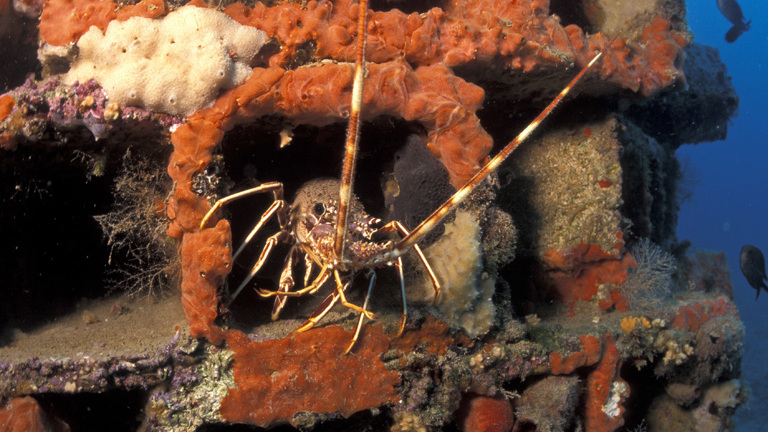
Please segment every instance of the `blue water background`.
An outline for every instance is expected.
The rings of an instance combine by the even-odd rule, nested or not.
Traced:
[[[683,146],[676,152],[687,171],[686,178],[693,193],[692,198],[682,204],[677,233],[679,239],[690,239],[696,247],[726,252],[735,292],[735,300],[747,330],[743,364],[743,375],[752,389],[751,401],[737,410],[735,430],[739,432],[768,431],[768,293],[763,292],[755,302],[755,290],[748,285],[739,268],[739,253],[743,244],[753,244],[768,254],[768,4],[763,0],[743,0],[739,2],[747,20],[752,20],[751,30],[747,31],[733,44],[726,43],[724,36],[731,25],[718,11],[715,0],[688,0],[688,25],[695,36],[695,42],[718,48],[721,57],[727,68],[740,99],[738,115],[729,126],[727,140]]]

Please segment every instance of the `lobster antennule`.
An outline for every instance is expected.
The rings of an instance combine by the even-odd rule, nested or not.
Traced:
[[[339,197],[339,209],[335,228],[334,245],[334,255],[340,260],[344,259],[347,229],[349,216],[349,205],[351,200],[359,141],[360,123],[360,116],[364,86],[365,56],[367,21],[367,0],[360,0],[358,6],[359,10],[358,25],[358,44],[356,52],[356,57],[350,116],[345,143],[345,154],[343,164]]]
[[[549,104],[534,120],[471,178],[450,198],[395,245],[391,254],[392,258],[401,256],[427,234],[440,222],[444,219],[451,210],[464,201],[469,194],[492,172],[538,127],[545,118],[549,116],[571,90],[592,67],[609,47],[615,42],[619,35],[617,34],[569,83]]]

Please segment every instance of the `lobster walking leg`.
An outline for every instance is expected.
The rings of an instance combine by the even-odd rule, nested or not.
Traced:
[[[298,332],[303,332],[309,330],[327,314],[336,304],[339,300],[340,297],[339,292],[347,289],[351,281],[347,281],[342,287],[341,290],[336,290],[326,297],[322,303],[316,309],[307,321],[295,331]]]
[[[285,213],[285,202],[282,200],[275,200],[272,204],[262,216],[259,221],[250,232],[236,252],[233,255],[232,259],[235,260],[262,227],[275,213]]]
[[[252,268],[248,275],[241,283],[235,291],[230,297],[230,303],[237,297],[242,290],[252,279],[261,268],[265,262],[273,248],[278,242],[286,240],[289,235],[288,231],[279,231],[279,232],[268,238],[263,248],[257,261]]]
[[[300,253],[299,248],[295,245],[291,247],[291,248],[286,258],[280,278],[278,292],[290,292],[295,285],[295,281],[293,275],[293,268]],[[288,297],[279,295],[275,298],[271,315],[272,320],[278,319],[280,312],[284,307]]]
[[[270,291],[261,289],[257,289],[258,294],[263,297],[270,297],[274,296],[281,297],[297,297],[316,292],[330,277],[329,265],[327,265],[322,268],[320,272],[313,282],[308,286],[296,291],[280,292],[282,291]]]
[[[348,354],[351,350],[355,344],[359,336],[362,326],[364,322],[365,314],[360,314],[356,328],[351,341],[346,349],[343,354]],[[364,309],[367,309],[373,288],[375,284],[376,278],[376,274],[374,270],[369,270],[368,273],[369,281],[369,285],[363,306]],[[405,325],[401,325],[400,335],[402,333],[402,329]],[[405,298],[403,296],[403,302],[405,302]]]
[[[417,254],[422,264],[426,270],[434,289],[433,306],[437,301],[441,289],[439,281],[420,247],[414,243],[413,248]],[[409,232],[405,226],[399,221],[394,221],[387,224],[380,229],[380,233],[385,234],[397,230],[401,235],[405,237],[409,235]]]
[[[338,270],[334,270],[335,277],[339,299],[343,305],[349,308],[359,312],[363,314],[371,320],[375,320],[376,318],[374,314],[368,311],[363,307],[358,306],[348,301],[344,293],[347,284],[343,284],[341,280],[340,275]]]
[[[204,229],[208,221],[213,215],[217,211],[225,204],[238,199],[244,197],[258,193],[272,192],[275,201],[285,202],[284,199],[283,185],[279,182],[270,182],[228,196],[220,199],[211,207],[201,221],[200,226],[200,230]],[[284,209],[283,211],[278,213],[278,218],[281,229],[285,229],[287,226],[288,217]]]

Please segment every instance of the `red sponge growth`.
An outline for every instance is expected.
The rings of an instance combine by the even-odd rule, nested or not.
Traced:
[[[457,187],[463,185],[481,166],[493,144],[490,136],[482,127],[476,113],[482,105],[484,90],[458,77],[443,64],[424,66],[414,69],[402,59],[379,64],[368,63],[363,102],[363,115],[366,119],[384,115],[394,116],[421,123],[428,132],[432,152],[448,169],[452,184]],[[237,107],[238,121],[268,114],[282,114],[298,124],[327,125],[349,115],[354,66],[350,64],[325,63],[321,65],[285,71],[279,68],[257,69],[245,84],[223,96],[217,104],[222,113]],[[273,88],[263,88],[265,82],[273,82]]]
[[[166,11],[164,0],[144,0],[137,4],[127,6],[121,9],[117,4],[109,0],[46,0],[40,19],[39,29],[42,39],[52,45],[63,46],[76,41],[93,26],[105,31],[110,22],[116,19],[123,21],[133,16],[152,18],[164,15]]]
[[[10,114],[12,110],[15,105],[15,101],[13,97],[9,95],[2,95],[0,98],[0,123]]]
[[[134,16],[146,18],[156,18],[165,15],[166,9],[164,0],[143,0],[136,4],[126,5],[117,11],[117,21],[124,21]]]
[[[603,345],[600,339],[591,335],[581,335],[580,339],[583,349],[562,359],[562,354],[552,352],[549,359],[552,369],[552,373],[556,375],[569,374],[581,367],[595,365],[600,359]]]
[[[14,98],[9,95],[2,95],[0,98],[0,122],[4,121],[12,111],[15,104]],[[15,141],[13,136],[9,133],[5,132],[6,133],[0,133],[0,149],[11,150],[15,149]]]
[[[584,424],[585,430],[597,432],[608,432],[616,430],[624,424],[623,415],[625,409],[622,404],[629,395],[629,386],[619,376],[621,365],[620,353],[615,343],[612,333],[605,333],[601,339],[591,335],[585,335],[580,338],[584,350],[568,356],[564,360],[559,353],[550,353],[550,363],[552,367],[552,373],[557,375],[573,373],[579,367],[597,365],[589,374],[586,381]]]
[[[229,224],[226,220],[220,220],[214,228],[184,235],[181,245],[182,267],[182,305],[188,322],[190,326],[190,333],[193,337],[206,336],[212,343],[217,344],[221,342],[223,334],[213,323],[217,315],[218,298],[217,293],[218,287],[223,284],[224,278],[231,268],[231,236]]]
[[[510,401],[503,397],[492,397],[471,393],[463,397],[457,416],[457,422],[462,432],[509,432],[514,425],[515,419],[514,413]]]
[[[0,431],[11,432],[66,432],[70,431],[70,427],[62,421],[52,417],[45,413],[34,398],[28,396],[11,399],[0,410]]]
[[[618,256],[604,251],[600,245],[582,244],[568,251],[549,250],[544,253],[543,260],[550,268],[549,275],[553,278],[555,289],[564,302],[570,305],[572,315],[577,301],[589,301],[597,294],[599,285],[608,283],[618,285],[624,284],[628,276],[628,269],[637,266],[634,258],[628,254]],[[614,290],[609,293],[609,298],[601,300],[599,304],[603,310],[614,307],[624,312],[628,307],[628,303],[618,291]]]
[[[620,353],[614,342],[613,336],[607,332],[603,337],[603,343],[604,347],[600,361],[596,369],[587,376],[586,403],[586,409],[584,421],[584,430],[596,432],[608,432],[615,431],[624,424],[623,415],[625,409],[622,404],[629,395],[629,386],[618,376],[621,366]]]
[[[40,34],[41,38],[50,44],[58,46],[63,46],[76,41],[94,25],[104,32],[110,21],[116,18],[116,4],[108,0],[103,1],[95,0],[47,0],[44,6],[39,25]]]
[[[217,290],[231,269],[231,234],[227,221],[219,221],[215,228],[199,231],[199,224],[210,207],[206,197],[193,192],[191,185],[194,175],[204,170],[212,159],[214,149],[224,136],[224,132],[241,114],[240,105],[260,98],[283,74],[282,70],[272,71],[268,70],[263,73],[254,73],[246,84],[226,93],[211,107],[194,113],[186,123],[178,127],[170,137],[175,149],[169,161],[168,171],[175,184],[173,195],[168,201],[167,214],[170,220],[168,236],[183,239],[180,254],[182,269],[182,304],[193,336],[204,336],[216,344],[222,341],[220,330],[212,324],[217,314],[218,297]]]
[[[430,354],[445,355],[449,347],[459,345],[468,345],[472,342],[461,333],[452,336],[450,327],[443,322],[438,320],[430,315],[426,314],[424,322],[420,325],[418,329],[409,329],[401,336],[392,340],[390,349],[397,350],[403,353],[410,353],[416,350],[422,350]]]
[[[737,316],[738,312],[734,303],[723,295],[713,300],[701,300],[682,306],[679,310],[672,323],[673,328],[695,332],[705,323],[712,318],[727,315]]]
[[[338,326],[329,326],[302,333],[292,333],[282,339],[255,343],[239,331],[228,331],[226,340],[228,347],[234,351],[234,373],[237,387],[232,389],[222,402],[219,411],[225,420],[235,423],[245,423],[264,427],[289,422],[298,413],[304,411],[318,413],[338,413],[346,417],[356,412],[399,400],[394,387],[400,383],[398,374],[387,369],[379,358],[389,345],[389,339],[378,326],[366,326],[352,353],[348,355],[342,355],[353,335]]]

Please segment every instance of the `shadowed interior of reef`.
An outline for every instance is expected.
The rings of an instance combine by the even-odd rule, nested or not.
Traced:
[[[339,176],[343,154],[343,143],[346,131],[345,124],[338,123],[323,127],[301,126],[292,129],[290,142],[280,148],[281,119],[266,118],[251,125],[236,127],[225,135],[220,152],[224,161],[221,168],[225,187],[232,193],[272,181],[280,181],[284,186],[286,202],[290,205],[298,188],[308,181],[321,178],[335,178]],[[418,125],[389,117],[383,116],[362,124],[360,150],[354,190],[369,214],[389,222],[383,191],[386,173],[391,172],[396,152],[405,145],[409,135],[422,131]],[[284,264],[284,259],[290,247],[284,244],[277,244],[264,267],[249,285],[228,308],[235,315],[226,318],[234,325],[268,322],[272,300],[259,297],[253,288],[274,289]],[[224,210],[232,222],[234,247],[238,248],[272,201],[272,194],[255,194],[227,205]],[[234,263],[233,270],[228,279],[228,285],[232,291],[246,276],[257,259],[266,238],[279,230],[276,218],[272,218],[246,248],[241,256]],[[395,288],[394,270],[378,273],[377,298],[384,298],[383,303],[397,307],[399,294]],[[284,313],[289,317],[297,315],[290,309],[307,310],[308,305],[317,304],[329,291],[324,289],[318,296],[293,299],[288,301],[298,307],[288,307]],[[358,301],[367,286],[366,278],[359,275],[350,291],[351,298]],[[298,263],[294,273],[303,277],[304,263]]]
[[[40,396],[38,400],[41,406],[49,413],[65,421],[70,427],[72,432],[83,432],[101,430],[108,430],[116,432],[124,432],[137,431],[141,423],[147,393],[141,390],[125,391],[116,390],[103,393],[59,394],[48,394]]]
[[[78,161],[78,153],[64,147],[56,149],[29,146],[2,158],[1,184],[3,200],[0,215],[0,231],[3,241],[0,245],[0,271],[6,275],[2,313],[6,325],[28,329],[35,324],[66,312],[80,297],[104,296],[104,268],[107,252],[101,237],[101,230],[91,216],[106,211],[112,203],[101,198],[110,195],[110,179],[87,176],[87,166]]]
[[[100,298],[112,293],[109,281],[115,278],[114,270],[126,259],[125,250],[111,250],[106,240],[105,234],[94,217],[108,213],[115,205],[112,192],[116,179],[124,170],[124,156],[129,150],[141,157],[163,152],[162,148],[145,147],[138,143],[134,146],[76,146],[66,145],[55,147],[29,145],[7,155],[0,162],[0,184],[3,200],[0,212],[0,231],[3,241],[0,245],[0,271],[7,275],[0,315],[5,328],[17,328],[27,331],[56,317],[70,312],[77,302],[90,298]],[[144,188],[148,185],[134,184],[134,188]]]

